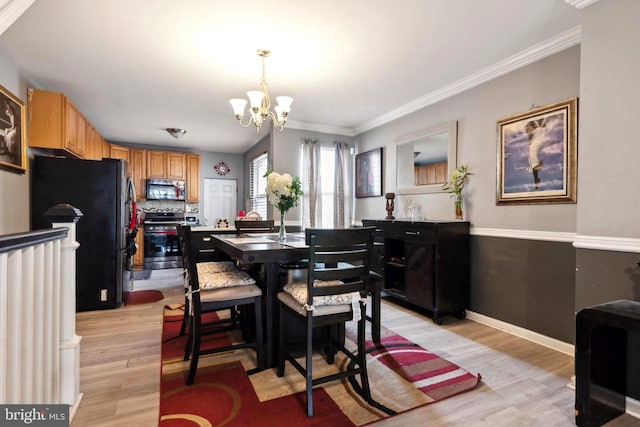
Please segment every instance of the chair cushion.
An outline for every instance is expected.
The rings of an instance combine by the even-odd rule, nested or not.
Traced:
[[[231,287],[202,291],[200,293],[201,303],[224,301],[232,302],[235,300],[262,295],[261,289],[254,285],[246,285],[248,286]]]
[[[305,304],[301,303],[288,292],[283,291],[278,293],[277,296],[278,300],[285,304],[297,312],[306,317],[310,313],[315,317],[326,315],[341,313],[346,313],[351,311],[352,307],[351,303],[345,304],[341,304],[327,305],[315,307],[312,311],[305,310]]]
[[[201,275],[209,273],[216,273],[221,272],[238,270],[234,263],[229,261],[212,261],[210,262],[202,262],[196,264],[198,275]]]
[[[255,280],[246,272],[237,269],[234,271],[223,271],[221,272],[198,275],[200,289],[204,290],[217,289],[221,288],[251,285],[255,285]]]
[[[322,296],[314,296],[313,301],[313,306],[318,306],[342,304],[351,304],[353,297],[352,293]],[[290,294],[301,304],[307,304],[307,284],[303,283],[294,282],[286,284],[283,288],[284,291]],[[344,283],[338,280],[332,281],[322,281],[316,280],[313,287],[332,286],[342,284]],[[357,298],[359,298],[359,293],[356,292]]]

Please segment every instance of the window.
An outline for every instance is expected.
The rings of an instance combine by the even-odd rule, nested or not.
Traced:
[[[267,152],[253,159],[250,163],[250,192],[249,196],[250,200],[250,210],[258,213],[262,219],[267,219],[267,209],[266,178],[263,176],[267,173],[268,159]]]
[[[352,222],[353,208],[352,176],[353,171],[351,150],[345,143],[326,144],[322,145],[315,141],[303,141],[302,168],[301,173],[303,185],[303,223],[305,227],[329,228],[350,226]],[[315,191],[311,188],[315,183]],[[337,151],[338,144],[342,147]]]

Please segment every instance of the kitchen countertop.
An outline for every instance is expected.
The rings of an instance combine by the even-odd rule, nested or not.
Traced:
[[[234,227],[222,228],[218,228],[214,226],[192,226],[191,229],[194,232],[212,232],[229,233],[233,233],[237,231]]]

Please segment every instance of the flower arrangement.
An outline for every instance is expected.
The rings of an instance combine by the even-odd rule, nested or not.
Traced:
[[[443,185],[443,189],[450,193],[453,197],[454,195],[457,199],[461,197],[462,191],[467,180],[469,175],[474,175],[469,170],[468,165],[460,165],[454,172],[451,177],[450,181]]]
[[[467,165],[460,165],[453,173],[450,180],[443,185],[443,189],[450,193],[451,196],[454,197],[455,213],[457,219],[463,219],[463,201],[462,192],[465,184],[468,179],[469,175],[472,175]]]
[[[280,174],[275,172],[271,169],[269,169],[264,176],[267,178],[266,192],[270,203],[275,207],[283,214],[292,208],[298,205],[299,197],[303,195],[303,194],[299,177],[293,177],[289,174]]]

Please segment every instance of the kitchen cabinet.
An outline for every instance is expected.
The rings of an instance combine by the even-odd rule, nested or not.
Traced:
[[[147,178],[167,178],[167,161],[166,152],[162,151],[156,151],[149,150],[147,153]]]
[[[375,226],[375,240],[384,242],[384,255],[379,258],[379,271],[384,277],[384,292],[389,295],[431,311],[434,321],[438,324],[442,323],[443,316],[451,314],[463,319],[466,315],[465,310],[468,306],[470,289],[469,256],[469,221],[432,221],[416,222],[393,220],[362,220],[364,226]]]
[[[62,93],[44,91],[28,88],[28,139],[30,147],[48,149],[61,154],[67,154],[77,158],[85,158],[85,144],[86,120],[74,104]]]
[[[133,269],[143,269],[144,261],[144,233],[143,226],[138,226],[138,230],[135,239],[137,245],[137,249],[134,255],[133,260]]]
[[[199,202],[200,186],[200,155],[188,153],[190,154],[186,154],[186,181],[187,189],[186,202]]]
[[[127,164],[127,176],[131,177],[130,176],[129,158],[129,154],[130,148],[113,144],[110,144],[110,151],[109,158],[115,159],[119,159],[124,160]]]
[[[167,169],[167,174],[166,178],[176,180],[186,180],[186,157],[185,153],[171,152],[166,152]]]
[[[144,200],[146,192],[146,180],[147,174],[146,170],[147,150],[130,148],[129,151],[129,164],[130,176],[133,182],[135,188],[137,200]]]

